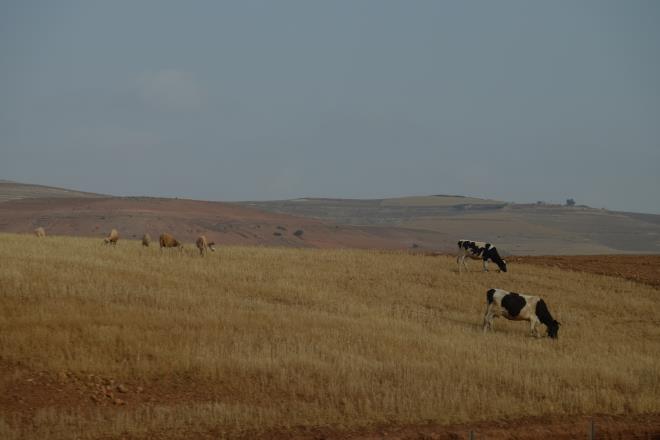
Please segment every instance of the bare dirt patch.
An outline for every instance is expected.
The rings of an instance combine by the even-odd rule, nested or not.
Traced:
[[[113,408],[116,413],[134,411],[138,408],[172,406],[184,403],[211,402],[218,397],[215,384],[181,378],[171,378],[161,381],[119,381],[109,377],[61,372],[57,374],[31,371],[18,365],[0,361],[0,366],[8,377],[13,376],[15,380],[5,380],[1,387],[0,402],[0,411],[16,423],[27,423],[39,409],[65,409],[74,411],[80,415],[91,414],[97,408]],[[597,439],[660,439],[660,414],[634,415],[598,415],[524,417],[519,419],[507,419],[448,425],[431,424],[411,425],[385,425],[349,430],[331,427],[297,427],[260,431],[246,431],[231,437],[244,439],[314,440],[327,439],[367,440],[386,439],[402,440],[406,439],[453,440],[468,438],[471,431],[476,439],[503,440],[507,439],[532,440],[543,438],[570,439],[586,437],[593,422]],[[212,439],[224,434],[213,430],[199,431],[192,428],[190,432],[150,431],[146,436],[127,433],[123,434],[122,439]]]
[[[517,262],[549,267],[556,267],[561,269],[585,272],[604,275],[615,276],[651,285],[660,288],[660,255],[576,255],[574,256],[534,256],[510,257],[509,262]]]

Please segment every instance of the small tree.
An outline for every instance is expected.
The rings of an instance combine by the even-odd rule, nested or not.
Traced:
[[[573,198],[570,198],[566,200],[566,206],[570,206],[570,207],[574,206],[576,202],[575,201]]]

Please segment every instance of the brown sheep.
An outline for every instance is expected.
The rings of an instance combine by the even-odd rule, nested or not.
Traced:
[[[142,238],[142,245],[145,247],[149,247],[149,246],[151,242],[151,238],[149,234],[147,233],[145,233]]]
[[[197,239],[196,241],[196,245],[200,252],[200,256],[204,256],[204,252],[208,249],[209,249],[214,252],[215,250],[214,245],[216,244],[213,242],[207,242],[207,240],[205,236],[204,235],[200,235]]]
[[[34,230],[35,235],[40,238],[46,237],[46,232],[44,228],[43,227],[39,227]]]
[[[119,238],[119,234],[117,230],[116,229],[112,229],[108,236],[104,239],[104,244],[109,244],[116,245]]]
[[[183,244],[177,240],[171,235],[168,233],[162,233],[159,238],[159,241],[161,252],[163,248],[170,248],[179,247],[181,251],[183,248]]]

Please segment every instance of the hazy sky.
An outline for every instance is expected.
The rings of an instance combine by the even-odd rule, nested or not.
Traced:
[[[563,201],[568,197],[595,207],[660,213],[660,1],[364,1],[26,1],[0,1],[0,178],[120,195],[174,196],[216,200],[259,200],[308,196],[364,198],[447,193],[489,197],[509,201]]]

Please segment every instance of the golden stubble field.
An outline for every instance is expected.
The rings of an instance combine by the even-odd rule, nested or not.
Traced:
[[[477,272],[481,263],[472,261],[470,274],[458,275],[454,259],[378,251],[226,247],[202,259],[190,245],[185,252],[143,249],[137,241],[121,240],[115,249],[95,239],[0,234],[0,438],[192,438],[195,434],[228,437],[329,427],[337,432],[380,426],[465,423],[546,415],[623,414],[631,417],[660,413],[660,304],[656,288],[617,278],[514,263],[507,274]],[[490,286],[543,296],[561,326],[558,341],[528,336],[528,324],[495,320],[495,332],[483,335],[481,327],[486,292]]]

